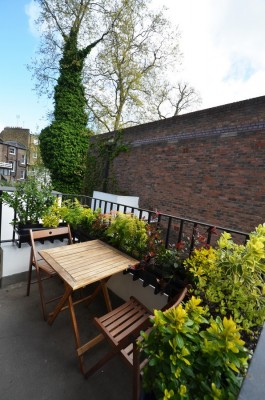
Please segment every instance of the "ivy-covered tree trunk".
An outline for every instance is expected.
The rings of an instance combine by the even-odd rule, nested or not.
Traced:
[[[51,125],[43,129],[40,135],[40,147],[44,165],[49,169],[54,189],[67,193],[81,193],[83,186],[83,182],[86,164],[86,157],[88,146],[88,142],[89,132],[87,128],[87,115],[85,111],[86,103],[84,88],[82,82],[82,72],[85,59],[88,54],[96,44],[96,42],[80,51],[77,46],[78,36],[78,29],[72,27],[68,36],[64,38],[65,40],[63,55],[60,62],[60,74],[54,96],[54,120]]]

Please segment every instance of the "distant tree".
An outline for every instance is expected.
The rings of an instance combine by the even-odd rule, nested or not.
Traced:
[[[149,99],[145,117],[147,120],[151,120],[164,119],[169,117],[176,116],[186,110],[192,110],[198,107],[201,103],[201,99],[197,91],[186,82],[178,82],[176,86],[170,82],[163,81],[161,85],[157,84],[156,91],[150,87],[149,94],[147,91],[147,95]],[[151,97],[151,93],[153,94]]]
[[[168,71],[172,70],[176,71],[181,62],[181,54],[179,50],[179,33],[177,27],[172,28],[169,22],[164,16],[163,10],[154,12],[149,6],[150,0],[118,0],[110,2],[100,0],[97,4],[90,1],[73,0],[69,1],[49,0],[50,4],[57,5],[56,12],[61,11],[56,24],[48,11],[44,16],[45,26],[42,45],[33,69],[37,80],[37,88],[40,93],[50,93],[51,82],[57,81],[58,71],[56,66],[63,49],[61,40],[62,35],[73,23],[73,4],[83,4],[90,3],[89,14],[84,15],[85,24],[81,22],[77,44],[81,47],[90,38],[95,37],[95,32],[108,33],[103,40],[97,41],[98,45],[91,56],[87,57],[84,61],[83,78],[87,103],[88,123],[96,133],[114,130],[160,118],[165,113],[164,106],[173,102],[172,92],[169,88],[167,78]],[[179,112],[183,110],[184,102],[186,108],[193,102],[191,96],[187,98],[182,97],[183,92],[175,90],[175,104]],[[173,114],[177,110],[171,106],[167,112]],[[183,91],[187,94],[190,89],[187,85]],[[160,100],[159,92],[163,99],[163,108]],[[164,98],[166,91],[168,95],[167,102]],[[48,1],[39,0],[42,5]],[[178,85],[172,84],[172,89]],[[108,31],[108,26],[113,28]],[[109,5],[108,10],[105,3]]]
[[[181,54],[179,50],[179,33],[177,27],[172,28],[169,22],[164,16],[163,11],[153,12],[148,8],[146,0],[121,0],[122,10],[114,28],[98,48],[98,55],[95,61],[87,62],[84,75],[86,92],[88,101],[89,119],[98,131],[109,131],[161,118],[161,106],[170,105],[168,112],[172,115],[188,107],[194,101],[191,95],[192,91],[195,99],[195,90],[186,85],[178,85],[173,97],[174,85],[170,87],[166,78],[168,70],[175,69],[181,62]],[[171,107],[174,100],[174,108]]]

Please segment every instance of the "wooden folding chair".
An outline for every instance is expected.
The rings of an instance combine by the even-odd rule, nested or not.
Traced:
[[[125,361],[127,361],[128,365],[133,368],[133,400],[139,400],[140,392],[140,371],[145,362],[140,363],[139,351],[136,342],[139,339],[140,331],[144,330],[145,332],[151,325],[150,318],[152,314],[148,309],[135,298],[131,296],[130,300],[114,310],[99,318],[95,318],[94,321],[96,325],[101,332],[102,333],[93,340],[95,344],[99,342],[101,337],[106,339],[111,346],[111,351],[105,355],[102,359],[86,372],[85,377],[87,377],[91,375],[110,359],[117,354],[120,354]],[[171,307],[175,307],[180,304],[187,294],[188,289],[186,286],[172,301],[162,308],[163,311]]]
[[[27,297],[30,293],[31,284],[38,283],[39,290],[41,302],[42,314],[45,321],[47,319],[47,315],[46,304],[47,304],[57,299],[59,297],[47,300],[45,299],[43,286],[42,284],[43,280],[53,277],[57,274],[52,268],[49,264],[44,261],[37,252],[35,242],[50,239],[50,240],[59,239],[68,239],[68,244],[72,244],[73,241],[69,224],[68,226],[48,229],[37,230],[35,231],[31,229],[29,230],[30,238],[31,250],[30,254],[29,267],[27,287]],[[32,270],[34,266],[36,273],[36,280],[32,280]]]

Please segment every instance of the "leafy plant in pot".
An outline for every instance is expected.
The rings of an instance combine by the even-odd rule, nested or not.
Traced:
[[[141,259],[146,253],[147,249],[148,237],[146,229],[146,222],[143,220],[141,220],[136,216],[132,214],[124,214],[120,212],[113,212],[109,217],[109,225],[106,230],[105,235],[108,241],[114,246],[132,256]]]
[[[72,200],[65,200],[62,204],[60,211],[60,215],[61,219],[70,225],[72,231],[77,238],[81,241],[83,241],[100,238],[100,229],[97,230],[96,225],[102,219],[104,219],[100,209],[94,210],[86,206],[84,206],[76,199]]]
[[[22,236],[28,234],[28,229],[32,227],[40,227],[40,220],[49,206],[53,203],[54,199],[51,186],[46,184],[45,185],[40,183],[34,178],[28,178],[27,180],[16,183],[14,192],[2,192],[2,199],[3,203],[14,209],[15,215],[11,223],[13,224],[18,234]],[[20,243],[24,241],[20,238]]]
[[[185,267],[193,276],[193,280],[196,294],[200,296],[208,306],[212,315],[231,316],[242,330],[242,336],[247,343],[249,348],[254,348],[265,320],[265,285],[264,281],[265,267],[265,224],[260,224],[255,231],[251,232],[248,240],[245,245],[241,245],[234,243],[230,234],[225,232],[221,236],[214,248],[204,249],[206,248],[195,250],[193,254],[184,262]]]
[[[153,326],[149,333],[142,332],[142,337],[138,344],[142,350],[142,354],[148,359],[143,371],[143,388],[146,393],[152,393],[154,399],[191,400],[211,399],[232,400],[236,399],[244,376],[246,372],[249,353],[244,347],[244,343],[240,336],[239,329],[231,318],[210,317],[206,307],[201,306],[201,299],[193,296],[185,305],[181,304],[177,307],[165,311],[155,310],[154,317],[151,321]]]

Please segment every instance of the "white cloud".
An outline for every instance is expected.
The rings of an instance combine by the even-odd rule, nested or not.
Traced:
[[[35,24],[36,19],[39,17],[40,9],[39,4],[37,3],[33,0],[31,0],[30,3],[26,4],[25,7],[25,12],[28,17],[29,29],[32,35],[36,37],[40,37],[40,33]]]
[[[180,43],[184,56],[183,69],[181,77],[186,80],[200,92],[202,99],[201,109],[258,96],[265,95],[263,85],[265,73],[265,59],[264,48],[265,26],[264,22],[265,0],[224,0],[220,1],[212,0],[165,0],[158,3],[169,7],[168,17],[179,26],[182,35]],[[180,78],[177,73],[176,78]]]

